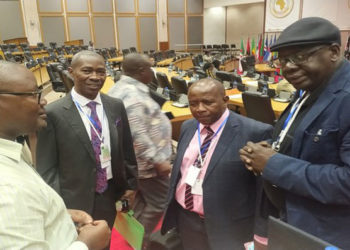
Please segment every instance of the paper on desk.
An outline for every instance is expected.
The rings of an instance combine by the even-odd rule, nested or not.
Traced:
[[[242,95],[240,94],[233,94],[235,95],[230,95],[229,98],[231,99],[235,99],[242,98]]]

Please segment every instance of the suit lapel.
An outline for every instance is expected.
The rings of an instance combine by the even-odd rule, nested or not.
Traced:
[[[64,112],[62,112],[62,116],[63,116],[65,121],[71,126],[72,130],[77,136],[82,144],[89,153],[89,154],[94,161],[96,160],[94,154],[93,148],[84,124],[78,111],[74,103],[70,94],[69,94],[65,97],[65,101],[63,106]]]
[[[219,159],[221,159],[226,150],[230,147],[229,146],[234,139],[237,134],[238,130],[238,125],[236,124],[235,123],[233,115],[230,112],[229,118],[226,124],[214,151],[207,169],[204,179],[203,184],[207,179],[208,177],[216,166],[218,165]]]
[[[110,144],[111,148],[110,149],[112,155],[114,153],[112,152],[117,152],[118,140],[118,133],[117,131],[115,122],[116,122],[114,118],[115,116],[113,112],[113,108],[111,104],[105,97],[102,93],[101,95],[101,98],[106,116],[108,121],[110,137]]]

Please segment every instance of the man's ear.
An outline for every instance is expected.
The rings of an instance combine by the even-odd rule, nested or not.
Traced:
[[[339,57],[341,56],[340,53],[340,48],[338,44],[332,44],[329,48],[329,49],[331,52],[331,61],[334,62],[338,61]]]
[[[226,104],[229,100],[229,96],[224,96],[223,101],[224,99],[224,101]]]
[[[69,73],[73,78],[73,73],[72,75],[73,71],[72,67],[69,67],[67,68]]]

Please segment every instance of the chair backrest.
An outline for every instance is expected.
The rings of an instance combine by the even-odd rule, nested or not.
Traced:
[[[118,56],[117,53],[117,51],[115,47],[110,47],[109,50],[109,56],[110,54],[111,58],[114,58]]]
[[[56,92],[66,92],[66,89],[61,78],[59,73],[60,67],[61,66],[60,63],[51,63],[46,65],[47,70],[52,86],[53,90]]]
[[[74,85],[74,81],[67,70],[60,70],[59,72],[61,77],[67,93],[71,90]]]
[[[0,44],[0,46],[3,52],[10,50],[9,49],[9,48],[8,44]]]
[[[168,78],[166,74],[162,72],[156,72],[157,79],[158,85],[159,87],[163,88],[167,87],[169,89],[173,89],[169,82]]]
[[[12,62],[16,63],[16,61],[14,57],[10,51],[4,51],[4,56],[6,60]]]
[[[38,42],[37,45],[38,48],[40,48],[40,50],[45,50],[46,49],[44,43],[40,42]]]
[[[49,44],[52,49],[55,49],[57,47],[57,43],[55,42],[50,42]]]
[[[274,125],[275,121],[275,114],[272,108],[271,101],[271,99],[266,95],[262,95],[259,93],[252,93],[247,91],[242,93],[242,97],[244,106],[247,114],[247,117],[269,124]]]
[[[19,50],[16,44],[12,43],[10,43],[9,46],[9,50],[12,52],[18,52]]]
[[[188,88],[187,84],[185,80],[177,76],[175,76],[171,78],[171,82],[174,89],[176,93],[176,95],[184,94],[187,95],[188,89]]]
[[[128,49],[122,49],[122,53],[124,57],[125,56],[128,54],[130,54],[130,50]]]
[[[131,53],[137,53],[137,51],[135,47],[130,47],[130,49],[129,49]]]
[[[216,76],[220,81],[224,82],[222,81],[232,82],[234,81],[233,74],[225,71],[218,71],[216,72]]]

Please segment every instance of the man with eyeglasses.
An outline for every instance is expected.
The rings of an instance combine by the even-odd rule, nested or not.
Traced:
[[[48,118],[47,127],[38,133],[37,154],[37,169],[43,179],[61,195],[67,207],[80,209],[92,215],[96,219],[105,219],[112,229],[116,215],[115,202],[121,198],[132,199],[134,191],[137,186],[137,167],[128,120],[123,103],[119,100],[99,93],[106,79],[106,70],[103,58],[95,52],[89,51],[82,51],[73,56],[69,72],[74,80],[74,86],[71,92],[59,100],[48,105],[46,109]]]
[[[67,210],[61,197],[43,181],[33,168],[30,152],[26,144],[22,145],[15,140],[17,136],[33,133],[42,127],[46,127],[46,116],[44,108],[46,100],[41,98],[41,89],[38,89],[34,75],[22,65],[1,61],[0,66],[0,166],[1,173],[0,180],[0,249],[64,249],[77,250],[100,249],[108,245],[110,231],[105,221],[94,221],[87,213],[77,210]]]
[[[312,17],[299,20],[288,27],[283,31],[275,44],[271,47],[271,51],[278,51],[279,63],[283,71],[283,75],[298,91],[294,101],[288,106],[276,124],[271,145],[267,142],[255,143],[249,143],[240,150],[241,158],[249,170],[260,173],[265,181],[265,190],[272,203],[279,208],[281,218],[293,225],[307,232],[345,249],[350,249],[350,116],[350,63],[342,58],[340,51],[340,30],[327,20],[316,17]]]

